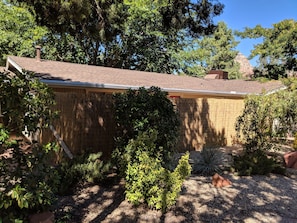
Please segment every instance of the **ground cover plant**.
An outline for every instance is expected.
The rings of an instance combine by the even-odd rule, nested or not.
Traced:
[[[57,190],[57,195],[67,195],[73,193],[73,192],[79,184],[90,183],[98,183],[104,180],[111,169],[111,163],[108,161],[104,161],[101,159],[102,155],[102,152],[86,154],[74,157],[72,160],[67,159],[63,159],[55,168],[59,177],[59,182]]]
[[[235,172],[239,175],[244,175],[242,176],[249,175],[247,176],[254,175],[265,175],[270,173],[285,174],[285,168],[282,162],[278,162],[280,161],[275,157],[269,157],[264,151],[260,150],[256,150],[253,152],[246,152],[243,154],[239,156],[235,156],[234,159],[234,163],[232,169]]]

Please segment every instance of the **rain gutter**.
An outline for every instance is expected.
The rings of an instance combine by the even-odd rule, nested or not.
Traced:
[[[267,95],[268,95],[276,93],[277,91],[284,90],[288,88],[287,86],[282,86],[284,87],[281,87],[277,89],[272,90],[264,94]]]
[[[41,82],[45,83],[51,86],[62,87],[73,87],[88,88],[107,89],[126,90],[130,89],[135,90],[142,86],[121,85],[115,84],[92,83],[86,82],[77,82],[67,81],[53,80],[41,79]],[[177,88],[160,88],[164,91],[172,93],[176,93],[197,94],[203,94],[217,96],[231,96],[244,97],[251,93],[245,92],[238,92],[232,91],[228,92],[224,91],[220,91],[198,90],[181,89]],[[143,86],[146,88],[150,88],[150,86]]]

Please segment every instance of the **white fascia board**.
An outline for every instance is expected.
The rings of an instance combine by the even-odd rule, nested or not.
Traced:
[[[7,59],[7,63],[6,67],[7,71],[9,68],[9,64],[10,64],[17,70],[21,73],[22,73],[23,69],[20,67],[22,66],[20,66],[14,61],[9,57]]]
[[[162,90],[173,93],[180,93],[197,94],[204,94],[216,96],[231,96],[244,97],[250,94],[250,93],[245,92],[241,92],[231,91],[230,92],[226,91],[219,91],[201,90],[193,90],[185,89],[167,88],[163,88]]]
[[[270,91],[265,94],[266,95],[274,94],[275,93],[282,90],[286,90],[288,88],[286,86],[276,89]]]
[[[150,86],[133,86],[129,85],[107,84],[99,83],[79,82],[65,81],[55,80],[51,80],[41,79],[42,82],[47,84],[51,86],[66,87],[73,87],[90,88],[109,89],[126,90],[131,89],[135,90],[141,87],[148,88],[150,88]],[[223,91],[219,91],[197,90],[180,89],[174,88],[160,88],[164,91],[172,93],[178,93],[199,94],[204,94],[218,96],[231,96],[244,97],[248,95],[250,93],[244,92],[237,92],[233,91],[227,92]]]

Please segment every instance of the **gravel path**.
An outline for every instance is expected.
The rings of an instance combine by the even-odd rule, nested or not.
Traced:
[[[292,175],[289,177],[278,175],[243,177],[238,177],[231,174],[223,175],[232,182],[232,186],[221,188],[214,187],[211,183],[211,177],[193,176],[186,180],[181,194],[176,205],[163,215],[160,211],[150,210],[142,206],[135,208],[124,199],[124,182],[122,181],[104,188],[97,185],[86,187],[78,191],[73,196],[61,197],[59,200],[56,212],[56,216],[68,215],[68,220],[63,222],[90,222],[94,223],[101,222],[105,223],[134,222],[160,223],[163,222],[169,223],[206,222],[264,222],[275,223],[279,222],[284,223],[297,222],[297,175]]]

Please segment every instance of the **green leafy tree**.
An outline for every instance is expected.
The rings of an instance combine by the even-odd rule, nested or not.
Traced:
[[[199,36],[205,33],[212,33],[216,25],[213,24],[212,17],[220,14],[223,8],[222,4],[214,4],[210,1],[198,1],[194,2],[188,1],[153,1],[145,0],[137,1],[127,0],[123,2],[128,6],[128,16],[125,24],[126,28],[122,36],[122,47],[123,53],[119,55],[122,56],[122,66],[125,68],[166,73],[172,73],[178,70],[178,59],[175,55],[183,46],[184,39],[194,36]]]
[[[42,26],[38,26],[32,13],[27,8],[6,3],[5,1],[0,1],[0,27],[1,25],[0,34],[0,65],[5,65],[7,55],[13,55],[29,57],[35,57],[35,45],[42,45],[42,51],[46,53],[42,54],[43,59],[59,60],[64,61],[68,61],[80,63],[86,63],[86,59],[85,54],[78,43],[72,36],[66,33],[56,34],[52,33],[48,28]]]
[[[43,39],[41,43],[42,49],[42,58],[45,59],[59,61],[71,62],[76,63],[80,63],[84,64],[88,62],[87,58],[85,53],[78,42],[70,35],[66,33],[56,34],[49,32]]]
[[[273,79],[277,79],[283,77],[287,77],[289,72],[293,72],[297,70],[297,58],[296,60],[297,52],[297,22],[294,20],[284,20],[280,22],[275,24],[274,23],[272,28],[264,28],[259,25],[253,28],[246,28],[244,32],[238,32],[237,34],[243,38],[262,38],[263,42],[256,45],[254,49],[251,53],[250,58],[259,57],[259,65],[256,70],[256,77],[264,77]]]
[[[40,0],[28,1],[21,0],[16,2],[25,2],[35,14],[37,19],[38,24],[44,25],[50,28],[53,33],[59,36],[66,33],[74,38],[75,42],[79,44],[81,51],[86,58],[83,62],[91,64],[150,71],[170,73],[177,69],[176,65],[178,64],[173,56],[182,45],[182,39],[191,36],[200,36],[201,34],[213,32],[215,26],[212,20],[213,17],[219,15],[222,11],[223,5],[217,2],[211,0],[183,1],[172,0],[172,1],[163,0],[159,1],[137,0],[90,1],[74,0],[65,2],[58,0],[45,2]],[[181,30],[186,36],[181,35]]]
[[[184,30],[190,35],[188,36],[199,37],[202,35],[208,35],[212,33],[216,27],[213,21],[213,17],[220,15],[223,11],[224,5],[217,1],[211,0],[198,0],[194,1],[186,0],[182,1],[178,0],[172,0],[166,1],[165,8],[163,5],[160,10],[162,17],[162,22],[165,30],[171,30],[171,29],[179,31]]]
[[[38,24],[46,26],[56,35],[61,36],[65,34],[70,35],[75,41],[86,57],[84,62],[91,64],[100,65],[102,64],[102,58],[100,58],[104,53],[107,47],[107,43],[113,42],[123,30],[123,25],[126,15],[126,11],[122,3],[122,0],[116,0],[108,1],[104,0],[96,1],[90,0],[86,1],[80,0],[63,1],[59,0],[50,1],[36,0],[29,1],[13,1],[16,2],[24,2],[33,11],[36,16],[36,20]]]
[[[0,1],[0,61],[0,65],[5,65],[7,55],[13,55],[33,57],[35,52],[34,45],[40,44],[43,38],[48,32],[46,28],[36,25],[34,18],[25,8],[14,6],[10,4],[5,3],[5,1]]]
[[[121,61],[119,66],[124,68],[156,72],[172,73],[175,68],[175,64],[172,58],[172,54],[174,53],[173,46],[177,47],[176,38],[170,34],[164,32],[164,26],[162,22],[162,16],[159,10],[163,7],[166,7],[167,1],[150,1],[146,0],[136,1],[126,0],[125,3],[128,9],[128,16],[125,25],[125,31],[121,36],[121,47],[118,54],[118,60]],[[114,58],[109,57],[105,57],[111,64]],[[113,50],[110,54],[114,53]]]
[[[234,60],[239,51],[234,50],[238,43],[235,38],[231,29],[228,29],[227,25],[223,22],[219,22],[217,27],[213,34],[198,39],[194,39],[186,49],[179,54],[181,56],[183,64],[182,65],[182,72],[189,75],[194,76],[204,76],[208,71],[212,69],[217,70],[223,70],[229,72],[229,78],[233,79],[237,79],[242,77],[239,71],[239,64]]]

